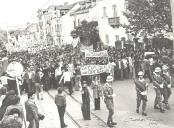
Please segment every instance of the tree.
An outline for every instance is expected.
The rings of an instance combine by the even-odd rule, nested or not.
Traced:
[[[80,37],[80,42],[85,45],[93,45],[94,49],[98,48],[97,47],[97,43],[100,39],[99,38],[99,33],[97,29],[98,23],[94,21],[88,22],[84,20],[84,21],[81,22],[81,26],[79,26],[72,31],[71,34],[73,37],[74,38]]]
[[[142,35],[152,35],[156,33],[167,32],[171,32],[172,30],[172,26],[170,0],[128,0],[128,11],[126,12],[124,12],[124,14],[127,18],[129,22],[129,25],[124,25],[124,26],[129,34],[130,33],[134,36],[136,37],[138,33],[139,34],[145,33]]]

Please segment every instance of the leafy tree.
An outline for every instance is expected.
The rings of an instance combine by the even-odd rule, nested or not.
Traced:
[[[94,21],[88,22],[84,20],[84,21],[81,22],[81,26],[79,26],[72,31],[71,34],[73,37],[74,38],[80,37],[80,42],[85,45],[89,45],[88,46],[92,44],[95,50],[97,47],[97,43],[100,39],[99,38],[99,33],[97,29],[98,23]]]
[[[138,33],[145,35],[152,35],[156,33],[167,32],[171,32],[172,30],[172,20],[170,4],[170,0],[128,0],[128,11],[126,12],[124,12],[124,14],[127,18],[129,22],[129,25],[124,25],[124,26],[127,30],[127,32],[132,34],[132,35],[136,37]]]

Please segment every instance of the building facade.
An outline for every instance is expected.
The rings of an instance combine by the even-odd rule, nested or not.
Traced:
[[[66,2],[64,5],[60,5],[58,6],[54,5],[50,6],[46,9],[39,9],[38,12],[39,25],[40,37],[42,43],[43,41],[43,45],[46,46],[62,46],[60,45],[64,44],[64,34],[66,37],[66,33],[63,27],[62,28],[62,24],[66,24],[66,25],[63,26],[67,28],[67,25],[69,25],[71,28],[71,22],[68,21],[68,15],[66,15],[74,6],[76,4],[68,5]],[[63,34],[62,36],[62,32],[63,30]],[[65,43],[67,42],[66,40]],[[66,23],[70,23],[68,24]],[[69,29],[65,29],[67,30]]]
[[[119,41],[121,42],[122,39],[128,39],[128,37],[125,30],[121,25],[128,24],[128,22],[126,18],[123,14],[124,11],[126,11],[127,5],[127,1],[125,0],[110,0],[108,3],[108,0],[88,0],[86,1],[80,2],[80,7],[75,11],[71,13],[72,18],[73,16],[74,22],[74,26],[76,27],[80,25],[83,20],[85,20],[89,22],[92,21],[97,21],[98,23],[98,28],[101,41],[104,45],[113,46],[118,45],[122,45],[120,44],[115,43]],[[119,46],[122,47],[124,46]]]

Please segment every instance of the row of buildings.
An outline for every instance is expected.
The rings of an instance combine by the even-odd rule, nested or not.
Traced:
[[[66,3],[63,5],[52,5],[45,9],[39,9],[37,13],[38,23],[28,24],[27,28],[18,32],[11,33],[11,36],[16,43],[14,43],[16,47],[21,47],[21,42],[23,48],[33,47],[38,46],[41,48],[47,46],[60,46],[66,44],[73,44],[76,39],[72,38],[71,32],[77,27],[81,25],[82,21],[87,20],[85,21],[91,22],[89,21],[94,21],[98,22],[98,27],[100,39],[101,42],[106,45],[113,46],[118,45],[115,43],[122,39],[130,39],[130,36],[126,32],[126,30],[119,24],[129,24],[126,18],[123,14],[124,11],[127,11],[128,1],[126,0],[85,0],[81,1],[71,4]]]

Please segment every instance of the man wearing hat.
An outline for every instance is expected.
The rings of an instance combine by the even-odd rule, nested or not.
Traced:
[[[134,80],[136,86],[137,98],[137,105],[136,112],[139,113],[139,108],[142,100],[143,103],[142,106],[142,114],[143,116],[147,116],[146,112],[144,111],[146,111],[147,101],[147,93],[148,85],[144,78],[143,79],[144,74],[145,73],[141,71],[138,73],[138,77],[140,78]]]
[[[110,127],[114,127],[112,126],[118,124],[114,122],[113,121],[114,108],[114,104],[113,99],[115,96],[115,95],[114,91],[112,87],[113,77],[111,76],[107,76],[106,83],[105,83],[103,91],[104,95],[104,101],[109,112],[107,123],[107,125]]]
[[[154,109],[160,109],[160,112],[164,113],[164,110],[162,102],[162,96],[164,85],[164,80],[162,76],[161,75],[161,68],[160,67],[156,67],[153,74],[153,83],[154,89],[156,93],[156,97],[154,103]]]
[[[168,102],[168,100],[171,94],[171,76],[168,70],[169,69],[167,65],[163,65],[162,67],[163,73],[162,74],[164,81],[164,90],[163,95],[164,99],[163,103],[164,103],[166,108],[169,109],[170,109]]]

